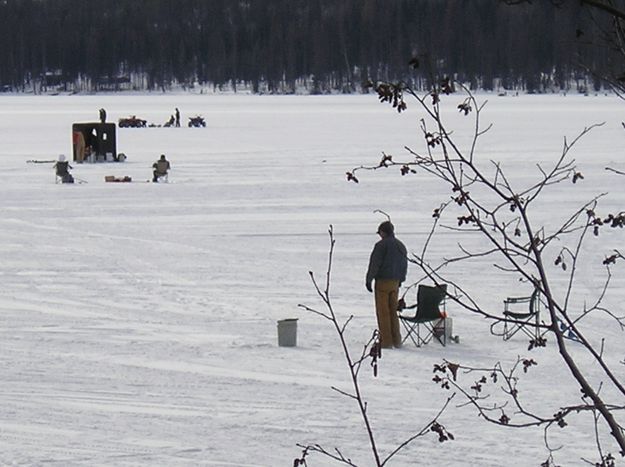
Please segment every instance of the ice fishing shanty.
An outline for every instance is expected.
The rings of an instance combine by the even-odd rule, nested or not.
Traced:
[[[115,123],[88,122],[90,123],[73,123],[72,129],[73,160],[77,162],[113,162],[118,160],[116,149],[116,127]]]

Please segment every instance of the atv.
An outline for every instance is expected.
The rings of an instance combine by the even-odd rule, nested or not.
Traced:
[[[139,118],[133,115],[133,116],[126,118],[120,118],[118,121],[118,126],[121,128],[133,127],[132,128],[146,127],[146,125],[147,121]]]
[[[205,127],[206,125],[205,121],[203,117],[198,115],[198,116],[193,117],[189,117],[189,120],[188,127]]]

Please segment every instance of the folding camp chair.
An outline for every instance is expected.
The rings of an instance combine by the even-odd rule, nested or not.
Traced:
[[[444,310],[444,299],[446,295],[447,284],[437,286],[419,285],[417,293],[417,303],[404,309],[409,309],[416,308],[415,316],[410,316],[399,313],[398,316],[406,332],[402,342],[403,343],[410,338],[417,348],[427,343],[435,338],[444,346],[446,345],[448,332],[447,333],[445,314],[439,308],[442,302]]]
[[[504,340],[508,340],[520,331],[532,339],[537,339],[541,337],[540,326],[540,297],[539,290],[536,288],[531,296],[517,297],[507,297],[504,301],[504,305],[503,318],[496,321],[491,325],[491,333],[495,335],[503,337]]]

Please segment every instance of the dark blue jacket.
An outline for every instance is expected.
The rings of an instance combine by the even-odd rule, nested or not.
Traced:
[[[406,278],[407,268],[407,250],[403,243],[397,239],[394,235],[389,235],[376,243],[370,257],[369,265],[366,277],[366,283],[370,284],[373,279],[392,279],[404,282]]]

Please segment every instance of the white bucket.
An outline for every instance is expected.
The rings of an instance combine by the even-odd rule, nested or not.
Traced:
[[[278,345],[282,347],[295,347],[297,344],[297,321],[296,317],[291,319],[286,319],[278,321],[277,327],[278,329]]]
[[[444,342],[448,342],[453,339],[453,323],[452,318],[446,317],[448,318],[443,318],[436,323],[433,330],[434,335],[439,338],[444,340]]]

